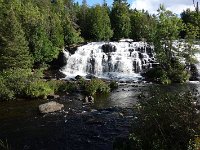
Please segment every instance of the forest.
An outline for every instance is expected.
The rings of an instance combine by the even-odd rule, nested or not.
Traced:
[[[200,146],[199,121],[200,104],[198,99],[199,95],[199,83],[192,85],[193,90],[188,90],[191,84],[187,82],[191,79],[191,69],[197,62],[195,55],[198,51],[193,45],[200,45],[200,12],[198,4],[194,4],[194,10],[186,9],[180,15],[166,9],[164,5],[160,5],[156,14],[152,14],[145,10],[132,9],[126,0],[114,0],[111,7],[104,0],[102,5],[89,6],[85,0],[80,4],[70,0],[0,0],[0,107],[1,113],[0,118],[2,122],[0,136],[0,147],[8,150],[10,145],[17,149],[21,146],[32,148],[48,148],[52,149],[57,146],[61,149],[71,148],[75,149],[79,146],[92,149],[96,143],[100,148],[112,145],[114,150],[125,149],[177,149],[198,150]],[[143,74],[145,81],[129,83],[122,83],[120,88],[116,81],[106,81],[96,78],[86,80],[78,75],[74,80],[70,81],[46,77],[53,67],[64,50],[77,47],[90,42],[106,42],[117,41],[121,39],[131,39],[136,42],[140,41],[149,43],[154,46],[158,66],[149,70]],[[38,109],[38,104],[43,103],[47,99],[62,102],[64,109],[52,115],[40,115]],[[131,108],[125,107],[117,107],[111,104],[116,104],[131,105]],[[121,137],[113,139],[120,133],[129,137],[125,140]],[[109,93],[113,96],[107,101],[102,97]],[[80,99],[77,95],[81,93],[84,98]],[[95,107],[94,104],[101,106],[101,109]],[[175,48],[174,43],[180,44]],[[133,103],[137,97],[137,102]],[[14,102],[11,106],[9,102]],[[87,144],[91,144],[89,148]]]
[[[185,58],[190,65],[194,60],[192,58],[194,51],[192,47],[193,42],[200,38],[200,18],[198,5],[195,11],[188,9],[182,12],[180,17],[172,12],[167,10],[161,5],[157,14],[149,14],[148,11],[132,10],[126,0],[114,0],[112,7],[107,5],[105,0],[103,5],[88,6],[86,0],[83,0],[81,5],[71,0],[11,0],[0,0],[0,88],[0,95],[1,99],[12,99],[17,96],[21,96],[38,97],[53,92],[53,90],[48,83],[42,80],[44,70],[51,66],[51,62],[57,58],[59,54],[66,46],[74,46],[85,42],[94,41],[111,41],[118,40],[122,38],[129,38],[135,41],[144,41],[153,43],[157,54],[157,58],[162,67],[155,72],[150,72],[148,76],[154,79],[155,74],[162,77],[159,82],[164,83],[179,82],[183,82],[187,80],[187,73],[183,70],[183,66],[178,62],[171,61],[172,41],[182,39],[187,40],[185,51],[177,54]],[[174,68],[180,68],[178,72]]]

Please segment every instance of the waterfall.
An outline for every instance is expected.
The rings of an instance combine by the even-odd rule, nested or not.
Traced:
[[[63,51],[67,61],[67,65],[63,67],[61,71],[68,77],[74,77],[78,75],[85,76],[89,74],[104,78],[108,78],[120,80],[121,79],[128,79],[139,78],[142,71],[153,66],[151,64],[155,62],[154,53],[154,47],[144,42],[139,42],[122,41],[118,42],[92,42],[82,46],[78,47],[75,53],[71,54],[67,51]]]

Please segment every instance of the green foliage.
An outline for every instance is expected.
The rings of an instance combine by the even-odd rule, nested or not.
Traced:
[[[185,66],[178,61],[179,60],[173,60],[175,61],[171,61],[167,68],[161,67],[159,67],[151,69],[144,74],[147,80],[158,83],[164,84],[179,83],[183,83],[189,80],[189,74],[187,70],[185,70]]]
[[[50,87],[48,83],[41,80],[37,80],[37,81],[32,82],[28,84],[28,85],[25,89],[25,93],[26,95],[31,97],[32,98],[46,98],[48,94],[49,95],[50,94],[54,94],[54,90]]]
[[[110,87],[103,81],[99,79],[92,79],[91,81],[87,82],[85,86],[85,90],[88,95],[95,95],[97,93],[108,93],[110,91]]]
[[[78,89],[78,85],[73,82],[68,82],[60,80],[50,80],[52,81],[48,81],[48,86],[49,84],[50,88],[54,90],[54,92],[59,94],[60,93],[70,92],[74,92]]]
[[[2,76],[0,76],[0,99],[3,100],[10,100],[14,98],[14,92],[12,91],[8,88],[7,87],[5,84],[5,82]]]
[[[47,36],[45,31],[39,27],[40,28],[36,29],[36,33],[37,34],[33,35],[34,47],[33,58],[34,56],[35,63],[39,63],[43,64],[47,62],[51,62],[53,59],[57,57],[61,49],[56,48],[58,47],[53,47],[52,43],[49,39],[48,36]]]
[[[170,79],[172,83],[183,83],[189,80],[189,74],[187,70],[186,72],[185,66],[179,62],[177,61],[175,61],[171,63],[171,66],[168,72],[168,76]]]
[[[83,40],[80,36],[80,31],[75,29],[73,26],[73,22],[70,20],[68,16],[65,16],[63,23],[64,36],[64,40],[66,45],[70,45],[79,43],[83,42]]]
[[[15,92],[15,96],[20,95],[22,95],[22,92],[28,83],[28,79],[31,73],[31,70],[29,69],[14,69],[16,70],[12,69],[8,69],[10,70],[5,70],[5,71],[1,73],[1,75],[3,78],[5,82],[7,88],[11,90],[14,94]]]
[[[1,72],[0,77],[0,99],[3,100],[11,100],[16,98],[17,97],[29,97],[33,98],[40,97],[44,97],[49,94],[52,94],[54,90],[54,89],[49,86],[47,82],[44,81],[40,78],[44,75],[43,74],[41,70],[36,70],[33,72],[29,69],[8,69]]]
[[[0,49],[1,47],[0,56],[0,72],[4,69],[13,68],[22,68],[26,69],[31,67],[32,65],[32,59],[30,55],[29,56],[28,46],[28,42],[26,41],[24,32],[15,12],[15,8],[14,3],[8,2],[10,3],[5,4],[3,8],[1,9],[0,18],[0,25],[1,23],[0,30]]]
[[[153,38],[153,43],[155,47],[155,51],[157,54],[157,58],[159,62],[163,65],[165,63],[170,63],[173,53],[178,50],[173,48],[173,41],[178,39],[180,31],[183,29],[183,25],[180,18],[179,18],[174,14],[172,12],[165,9],[164,6],[160,6],[160,8],[158,11],[157,23],[157,27],[154,39]]]
[[[96,40],[99,41],[104,40],[108,40],[112,37],[113,33],[112,29],[111,31],[111,26],[110,19],[108,15],[108,12],[106,8],[99,5],[96,5],[95,7],[91,9],[90,14],[90,20],[88,20],[90,23],[90,30],[91,38]]]
[[[156,22],[155,17],[152,16],[147,12],[135,10],[132,10],[130,13],[131,30],[130,37],[132,39],[135,41],[142,41],[140,40],[145,39],[149,42],[152,42],[156,29]]]
[[[109,85],[110,89],[113,90],[118,88],[118,83],[115,81],[111,81]]]
[[[112,8],[110,17],[111,21],[111,25],[113,29],[114,34],[113,37],[114,39],[127,38],[129,37],[130,31],[130,23],[129,8],[128,4],[124,1],[114,1],[113,6]]]
[[[130,137],[134,143],[135,149],[151,149],[155,150],[160,149],[166,150],[170,149],[175,150],[179,149],[186,150],[190,144],[190,142],[195,140],[200,133],[199,132],[198,126],[200,122],[200,118],[196,112],[196,106],[193,104],[196,102],[196,98],[192,94],[191,92],[177,92],[169,93],[165,90],[166,91],[160,91],[160,89],[154,87],[154,89],[151,89],[149,93],[143,95],[136,106],[135,105],[135,110],[137,114],[137,118],[133,124],[133,131]]]
[[[186,25],[186,26],[191,25],[197,30],[196,34],[193,34],[194,37],[195,35],[195,39],[200,39],[200,15],[199,11],[191,11],[190,9],[186,9],[188,10],[183,11],[181,15],[181,17],[183,21]],[[190,35],[190,32],[184,31],[183,31],[181,35],[184,39],[186,35],[187,37],[189,33]]]
[[[145,78],[150,81],[163,84],[170,84],[171,82],[169,78],[167,76],[167,72],[163,69],[161,67],[157,67],[157,68],[150,69],[149,71],[144,74]]]

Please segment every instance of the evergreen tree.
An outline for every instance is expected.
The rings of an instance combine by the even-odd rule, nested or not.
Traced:
[[[1,23],[0,30],[0,69],[1,71],[5,69],[14,68],[20,68],[24,69],[29,68],[32,66],[32,58],[29,53],[28,43],[25,38],[25,34],[14,10],[15,7],[14,7],[12,3],[4,3],[4,7],[1,9],[0,18],[0,25]]]
[[[129,6],[125,0],[115,0],[113,4],[113,6],[111,12],[111,22],[112,28],[114,32],[114,37],[112,38],[117,39],[124,38],[128,38],[130,33],[130,23],[129,10]]]
[[[188,25],[192,25],[198,33],[196,35],[196,39],[200,39],[200,15],[199,11],[191,11],[190,9],[186,9],[188,10],[182,12],[181,14],[181,18],[186,25],[186,26]],[[182,31],[181,34],[181,35],[183,39],[186,35],[187,37],[186,32]]]
[[[76,44],[82,42],[83,42],[83,40],[81,36],[80,35],[81,33],[78,26],[76,22],[77,20],[76,16],[76,12],[73,12],[77,9],[75,5],[71,3],[73,2],[71,1],[69,6],[69,3],[64,3],[64,9],[62,15],[62,24],[64,37],[64,41],[65,45],[69,45]],[[67,7],[68,6],[70,7]]]
[[[135,41],[139,41],[143,39],[146,39],[148,41],[152,41],[153,37],[154,37],[154,33],[156,26],[156,21],[154,17],[148,14],[148,12],[140,11],[136,10],[132,10],[133,11],[130,11],[131,28],[130,38],[134,40]]]
[[[90,16],[91,14],[90,19],[90,27],[91,25],[90,31],[91,35],[91,39],[94,39],[98,41],[103,40],[108,40],[112,37],[113,33],[113,31],[111,29],[110,19],[108,15],[107,10],[104,6],[96,5],[95,7],[91,9]]]
[[[78,24],[81,30],[81,36],[85,39],[87,40],[90,39],[89,32],[87,31],[91,30],[89,28],[89,24],[88,20],[90,19],[89,16],[89,8],[88,8],[86,0],[83,0],[82,4],[79,11],[78,12],[77,16],[78,18]]]

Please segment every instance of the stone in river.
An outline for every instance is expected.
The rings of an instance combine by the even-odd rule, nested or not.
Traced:
[[[54,101],[49,102],[44,104],[39,105],[39,111],[42,113],[49,113],[61,110],[64,106],[63,104],[60,104]]]

